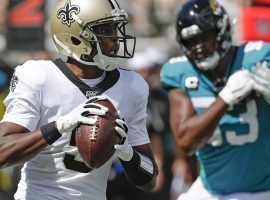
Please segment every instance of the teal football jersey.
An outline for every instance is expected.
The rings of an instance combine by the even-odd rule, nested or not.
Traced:
[[[228,110],[221,119],[218,126],[206,145],[197,151],[196,155],[200,163],[200,176],[204,184],[208,191],[214,194],[225,194],[237,192],[256,192],[270,189],[270,106],[261,95],[253,95],[247,100],[235,105]],[[190,97],[193,105],[198,114],[208,108],[215,100],[218,93],[213,84],[210,80],[205,72],[199,70],[191,64],[185,56],[170,59],[170,60],[162,66],[161,75],[161,79],[162,83],[170,87],[182,89]],[[233,47],[233,55],[226,72],[226,79],[233,73],[242,68],[250,70],[256,63],[264,60],[268,61],[268,66],[270,66],[270,44],[259,41],[254,41],[242,45]]]

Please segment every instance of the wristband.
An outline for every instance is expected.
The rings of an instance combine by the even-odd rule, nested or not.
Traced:
[[[51,122],[45,125],[40,127],[41,132],[44,138],[47,142],[47,143],[51,145],[52,144],[59,139],[62,135],[58,130],[55,125],[55,121],[54,121],[52,122]]]

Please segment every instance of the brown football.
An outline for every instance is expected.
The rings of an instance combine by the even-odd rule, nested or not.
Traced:
[[[116,124],[115,120],[119,118],[117,111],[112,103],[107,99],[103,100],[98,100],[96,103],[103,105],[109,109],[106,115],[102,116],[92,115],[88,117],[92,117],[97,118],[97,123],[94,125],[86,125],[84,124],[79,126],[76,131],[76,145],[78,148],[78,150],[86,165],[91,168],[97,168],[104,164],[108,160],[109,160],[115,151],[114,145],[119,143],[120,139],[114,128]]]

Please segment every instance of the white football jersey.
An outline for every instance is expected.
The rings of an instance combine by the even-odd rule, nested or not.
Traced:
[[[123,115],[129,128],[127,139],[132,146],[142,145],[150,142],[145,124],[146,118],[146,111],[149,87],[142,77],[135,72],[121,69],[117,69],[111,72],[107,72],[103,81],[94,87],[90,87],[71,72],[62,60],[58,59],[54,61],[28,61],[24,64],[17,67],[14,74],[11,82],[10,91],[4,102],[6,106],[6,113],[1,121],[16,123],[32,131],[50,122],[54,121],[60,116],[67,114],[74,108],[86,100],[86,96],[90,96],[101,95],[106,96]],[[75,145],[74,134],[70,134],[64,133],[62,137],[52,144],[43,149],[39,154],[25,164],[22,169],[22,174],[18,189],[15,195],[15,199],[24,200],[55,200],[59,199],[63,200],[106,200],[106,194],[107,180],[113,157],[104,164],[100,168],[92,170],[86,167],[81,158]]]

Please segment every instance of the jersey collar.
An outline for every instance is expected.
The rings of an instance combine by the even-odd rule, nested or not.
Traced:
[[[53,60],[53,62],[62,72],[75,86],[79,88],[82,93],[88,98],[95,96],[100,95],[115,85],[119,79],[120,75],[120,73],[118,69],[116,69],[112,71],[106,71],[106,74],[104,79],[100,83],[93,87],[91,87],[85,83],[78,77],[68,68],[66,64],[62,59],[58,58],[58,59]]]

